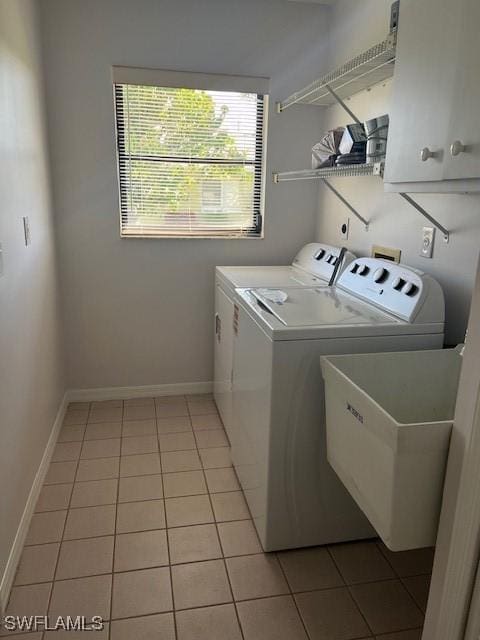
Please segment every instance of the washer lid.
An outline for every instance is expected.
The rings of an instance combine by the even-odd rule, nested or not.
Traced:
[[[265,296],[265,292],[260,289],[249,289],[248,293],[260,308],[276,317],[285,327],[303,327],[341,325],[375,325],[398,324],[400,320],[356,299],[349,295],[329,287],[303,289],[299,288],[283,290],[285,302],[275,302]]]
[[[309,273],[299,268],[290,266],[250,266],[230,267],[217,267],[217,274],[230,284],[235,288],[252,287],[281,287],[318,286],[326,282],[317,275]]]

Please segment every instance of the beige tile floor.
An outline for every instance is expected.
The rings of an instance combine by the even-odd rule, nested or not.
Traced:
[[[230,461],[228,443],[212,399],[209,395],[70,404],[39,501],[38,502],[14,584],[7,613],[14,615],[101,615],[107,622],[105,631],[91,636],[101,640],[351,640],[355,639],[416,640],[420,638],[432,564],[432,549],[394,554],[376,540],[267,554],[263,553]],[[76,633],[47,632],[18,636],[38,640],[79,637]]]

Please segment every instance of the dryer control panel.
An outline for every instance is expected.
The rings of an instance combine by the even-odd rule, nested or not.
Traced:
[[[340,277],[337,282],[338,287],[391,313],[409,322],[444,322],[444,298],[440,285],[430,276],[415,268],[381,259],[369,258],[357,258],[349,264]]]
[[[328,281],[333,273],[339,259],[341,248],[321,243],[309,243],[302,248],[295,257],[292,264],[296,267],[321,278]],[[338,273],[341,273],[343,269],[350,264],[356,257],[351,252],[346,251],[344,255],[343,262]]]

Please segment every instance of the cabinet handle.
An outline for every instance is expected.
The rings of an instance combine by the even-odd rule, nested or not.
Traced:
[[[456,140],[451,144],[450,149],[450,155],[454,157],[466,151],[466,147],[460,140]]]
[[[429,149],[428,147],[425,147],[421,150],[420,155],[421,161],[424,162],[431,158],[434,158],[438,156],[438,152],[434,152]]]

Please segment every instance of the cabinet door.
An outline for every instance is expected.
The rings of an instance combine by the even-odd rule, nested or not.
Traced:
[[[480,177],[480,44],[479,40],[480,14],[480,0],[456,0],[453,4],[457,5],[460,16],[460,36],[458,40],[458,58],[448,133],[444,179],[467,179]],[[463,151],[459,143],[465,146]],[[455,148],[450,148],[455,143]]]
[[[443,178],[448,126],[450,119],[451,97],[454,86],[459,25],[459,12],[456,0],[401,0],[399,28],[394,78],[394,88],[390,116],[390,122],[385,174],[385,182],[400,182],[437,181]],[[422,161],[421,152],[425,148],[437,155]]]
[[[228,435],[230,436],[232,408],[232,380],[233,358],[233,326],[234,306],[233,302],[218,285],[216,285],[215,296],[215,325],[214,348],[214,395],[218,409]]]

